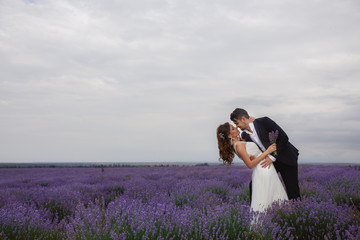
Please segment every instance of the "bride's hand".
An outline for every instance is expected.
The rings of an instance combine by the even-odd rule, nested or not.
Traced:
[[[261,162],[261,164],[262,168],[266,168],[266,167],[270,168],[271,167],[272,161],[269,157],[266,157],[264,161]]]
[[[275,143],[271,145],[270,145],[267,150],[269,154],[277,150],[276,148],[276,144]]]

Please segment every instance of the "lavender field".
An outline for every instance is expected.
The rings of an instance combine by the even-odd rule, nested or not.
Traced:
[[[0,169],[0,239],[219,239],[360,239],[360,167],[352,166],[299,166],[299,176],[302,201],[292,201],[282,204],[275,204],[266,214],[258,217],[258,225],[252,224],[253,217],[249,211],[249,199],[248,184],[251,178],[251,170],[241,166],[181,166],[175,167],[85,168],[22,168]]]

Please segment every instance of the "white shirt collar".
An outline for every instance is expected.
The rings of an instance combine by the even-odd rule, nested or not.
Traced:
[[[251,132],[246,129],[244,131],[249,134],[250,134],[250,135],[254,133],[255,129],[253,122],[250,122],[249,125],[250,128],[252,132]]]

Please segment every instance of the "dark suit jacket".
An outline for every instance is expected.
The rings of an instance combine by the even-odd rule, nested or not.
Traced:
[[[276,161],[280,162],[286,165],[295,166],[297,165],[297,161],[299,153],[297,148],[292,145],[289,141],[289,139],[287,135],[274,121],[267,117],[258,118],[253,121],[258,136],[260,140],[266,149],[270,146],[269,135],[270,132],[277,130],[280,132],[276,141],[277,146],[277,150]],[[252,141],[250,137],[247,133],[243,131],[241,135],[246,141]]]

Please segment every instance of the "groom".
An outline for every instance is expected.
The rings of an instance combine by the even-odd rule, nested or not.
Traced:
[[[281,173],[289,199],[295,199],[300,198],[300,194],[298,180],[298,164],[297,162],[299,153],[297,149],[290,143],[287,135],[274,121],[267,117],[265,117],[254,119],[250,118],[246,110],[239,108],[237,108],[231,113],[230,118],[238,128],[239,127],[242,131],[241,137],[247,141],[251,141],[257,144],[260,149],[264,152],[271,144],[269,138],[269,133],[278,130],[279,133],[276,141],[277,155],[270,155],[266,158],[264,166],[269,166],[273,161],[276,171]],[[252,188],[252,184],[250,181],[250,198],[251,200]]]

